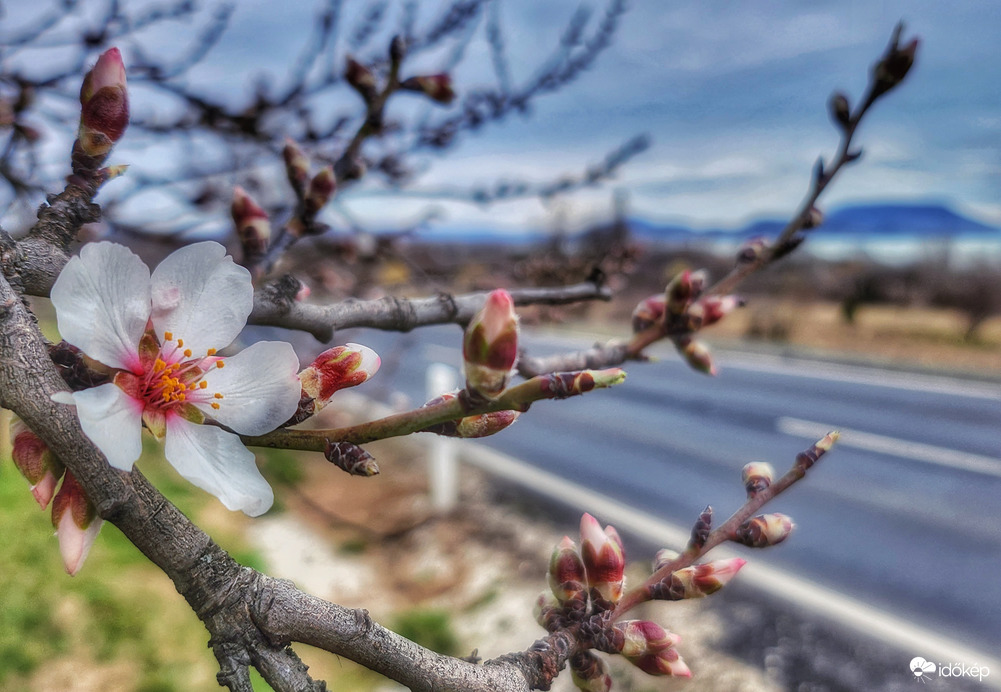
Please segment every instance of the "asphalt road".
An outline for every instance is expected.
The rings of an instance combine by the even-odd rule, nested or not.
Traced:
[[[798,529],[784,545],[767,551],[769,563],[979,650],[998,653],[1001,644],[1001,384],[730,352],[717,353],[722,372],[715,379],[691,371],[665,349],[659,362],[628,365],[629,377],[623,385],[562,402],[539,402],[513,428],[484,441],[489,446],[671,522],[688,527],[708,503],[720,521],[743,503],[740,469],[750,460],[767,460],[782,474],[800,451],[831,429],[843,430],[842,442],[804,480],[766,508],[793,516]],[[401,389],[417,404],[424,398],[424,369],[432,361],[459,366],[461,332],[452,326],[403,335],[366,332],[352,337],[379,350],[386,365],[369,391]],[[583,347],[587,342],[527,334],[523,342],[534,355]]]

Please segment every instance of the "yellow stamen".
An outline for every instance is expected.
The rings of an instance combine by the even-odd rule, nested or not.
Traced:
[[[224,398],[224,395],[221,393],[215,393],[213,398],[220,399]]]
[[[177,346],[179,347],[183,347],[184,345],[183,339],[178,339],[177,342]]]
[[[164,337],[166,341],[170,341],[174,339],[173,338],[172,332],[167,331],[164,333]]]
[[[211,405],[212,408],[217,410],[221,407],[220,406],[218,403],[212,402]]]
[[[185,349],[184,352],[183,351],[185,357],[191,357],[192,353],[192,350],[190,349]]]
[[[221,361],[216,361],[216,363],[215,364],[217,368],[223,368],[224,366],[224,361],[220,360]]]
[[[203,389],[207,388],[207,381],[202,380],[202,381],[199,382],[199,388]]]
[[[218,349],[213,348],[209,348],[207,351],[207,356],[212,356],[216,354],[217,350]]]
[[[166,368],[166,363],[161,358],[157,358],[154,363],[154,373],[158,373],[162,371]]]

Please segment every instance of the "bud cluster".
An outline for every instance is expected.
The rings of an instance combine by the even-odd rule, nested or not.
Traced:
[[[16,467],[29,482],[31,492],[39,506],[44,510],[51,504],[51,519],[56,531],[65,571],[73,577],[82,566],[93,543],[103,524],[94,507],[86,497],[76,479],[38,436],[19,418],[14,417],[10,423],[11,456]]]

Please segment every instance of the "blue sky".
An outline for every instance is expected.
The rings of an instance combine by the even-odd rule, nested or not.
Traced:
[[[629,190],[632,212],[649,218],[708,226],[737,225],[752,217],[789,215],[803,197],[816,156],[831,156],[838,136],[826,113],[826,99],[836,87],[856,98],[863,89],[870,66],[884,48],[897,20],[906,21],[906,35],[922,39],[917,65],[905,84],[875,107],[858,135],[866,155],[840,178],[822,202],[826,207],[871,200],[943,201],[981,221],[1001,226],[1001,4],[997,0],[773,1],[710,0],[668,3],[657,0],[633,0],[612,45],[589,71],[563,91],[537,99],[528,117],[516,116],[468,136],[445,158],[428,157],[414,191],[433,191],[443,186],[485,184],[500,178],[544,181],[580,171],[635,134],[649,133],[654,145],[624,168],[615,182],[598,190],[583,190],[547,206],[535,200],[502,203],[486,208],[419,197],[390,201],[374,182],[344,193],[333,213],[355,216],[374,229],[419,216],[432,205],[447,226],[543,227],[558,223],[573,227],[609,212],[613,188]],[[217,91],[243,84],[262,72],[277,80],[304,37],[316,5],[244,0],[237,3],[231,30],[196,75],[198,83]],[[496,0],[494,10],[505,32],[513,82],[525,82],[581,3],[576,1]],[[492,82],[493,77],[481,23],[454,78],[459,91]],[[148,36],[149,44],[169,51],[195,28],[184,24],[169,36]],[[416,71],[436,71],[446,55],[423,55],[409,67]],[[151,152],[122,146],[115,158],[139,165]],[[443,113],[410,97],[398,105],[432,118]],[[346,2],[346,26],[362,2]],[[133,109],[165,107],[157,103],[143,103],[135,93]],[[592,27],[605,5],[591,0]],[[433,15],[431,2],[421,4],[421,19]],[[390,12],[399,12],[402,3],[390,1]]]

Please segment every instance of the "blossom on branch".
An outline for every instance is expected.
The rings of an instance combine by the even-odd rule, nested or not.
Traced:
[[[67,264],[50,293],[62,337],[113,371],[112,382],[72,394],[83,430],[115,468],[129,471],[142,452],[141,430],[144,426],[165,443],[165,456],[184,478],[218,497],[226,507],[257,517],[273,504],[273,492],[256,467],[254,455],[244,447],[237,434],[259,435],[277,428],[296,411],[301,393],[297,358],[289,343],[258,342],[229,359],[215,354],[238,337],[253,307],[253,289],[249,272],[226,256],[224,247],[211,241],[183,247],[164,259],[152,274],[140,258],[123,246],[107,242],[87,245]]]

